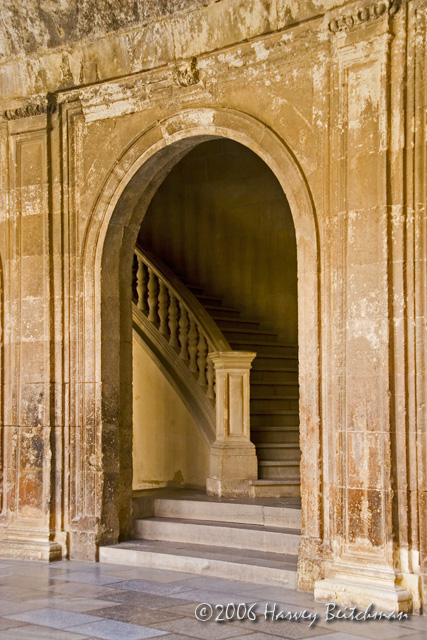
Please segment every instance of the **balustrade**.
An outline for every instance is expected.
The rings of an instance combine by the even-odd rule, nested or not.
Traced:
[[[215,346],[207,335],[205,330],[192,311],[173,286],[163,278],[159,270],[137,248],[135,256],[137,266],[135,273],[134,291],[136,295],[135,305],[158,329],[160,333],[185,362],[200,384],[206,391],[207,397],[212,401],[215,397],[215,374],[213,364],[207,357],[208,351],[215,351]]]
[[[164,266],[148,253],[136,247],[135,254],[133,291],[135,306],[147,319],[147,326],[151,329],[150,322],[156,329],[159,336],[177,355],[176,363],[188,377],[186,366],[193,376],[197,397],[201,388],[206,395],[201,394],[207,413],[214,410],[215,420],[215,441],[211,444],[210,473],[206,484],[207,494],[219,496],[249,495],[249,482],[257,477],[257,459],[254,445],[250,442],[249,381],[249,372],[255,353],[233,351],[219,328],[203,307],[188,289]]]

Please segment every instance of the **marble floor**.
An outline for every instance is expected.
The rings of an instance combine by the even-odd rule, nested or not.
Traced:
[[[376,620],[359,621],[328,619],[326,604],[314,603],[311,595],[287,589],[173,572],[116,565],[104,565],[71,561],[64,561],[48,565],[38,562],[9,560],[0,560],[0,640],[140,640],[162,636],[167,640],[185,640],[191,638],[207,640],[237,639],[262,640],[282,638],[295,639],[315,638],[319,640],[398,640],[425,640],[427,636],[427,616],[410,616],[404,621]],[[332,618],[338,611],[331,607],[328,614]],[[198,617],[211,617],[208,621],[197,620],[196,609]],[[224,621],[215,621],[216,616]]]

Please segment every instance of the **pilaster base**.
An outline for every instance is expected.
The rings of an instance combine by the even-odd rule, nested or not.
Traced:
[[[249,496],[249,480],[253,480],[257,478],[258,468],[255,446],[250,442],[246,442],[240,446],[234,444],[232,445],[227,443],[221,444],[216,443],[212,445],[210,463],[210,476],[207,480],[206,485],[206,491],[208,495],[220,497]]]
[[[206,482],[206,491],[207,495],[219,497],[249,497],[249,480],[239,480],[237,479],[223,480],[215,478],[208,478]]]
[[[61,545],[57,542],[42,540],[18,539],[11,538],[0,541],[0,557],[5,557],[22,559],[37,560],[45,561],[49,562],[61,560],[63,556],[63,550]]]
[[[315,600],[325,600],[347,606],[356,606],[363,608],[373,605],[377,611],[390,612],[413,612],[412,593],[398,584],[397,577],[393,570],[379,567],[377,571],[371,569],[364,571],[359,567],[349,566],[332,572],[327,578],[315,582],[314,594]]]

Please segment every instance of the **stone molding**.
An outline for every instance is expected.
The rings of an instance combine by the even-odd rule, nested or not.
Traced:
[[[197,58],[193,57],[190,63],[186,65],[180,67],[176,69],[174,76],[175,81],[177,85],[182,87],[186,87],[197,84],[200,78],[199,70],[197,67]]]
[[[50,100],[46,100],[41,102],[37,103],[30,104],[12,109],[4,110],[2,113],[3,118],[9,121],[14,120],[41,115],[49,115],[53,114],[56,110],[56,105]]]
[[[348,31],[358,26],[366,23],[370,23],[387,14],[390,16],[396,14],[400,7],[400,0],[383,0],[379,2],[375,2],[357,9],[351,14],[346,14],[330,20],[328,24],[329,31],[333,34],[344,31]]]

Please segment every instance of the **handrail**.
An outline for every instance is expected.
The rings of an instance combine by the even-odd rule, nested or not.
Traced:
[[[163,337],[187,365],[191,372],[196,375],[200,385],[206,388],[206,394],[209,399],[215,399],[215,373],[213,363],[207,356],[209,352],[217,352],[232,351],[231,347],[218,326],[197,299],[170,269],[149,251],[136,246],[135,250],[134,279],[134,297],[136,306],[158,330]]]

